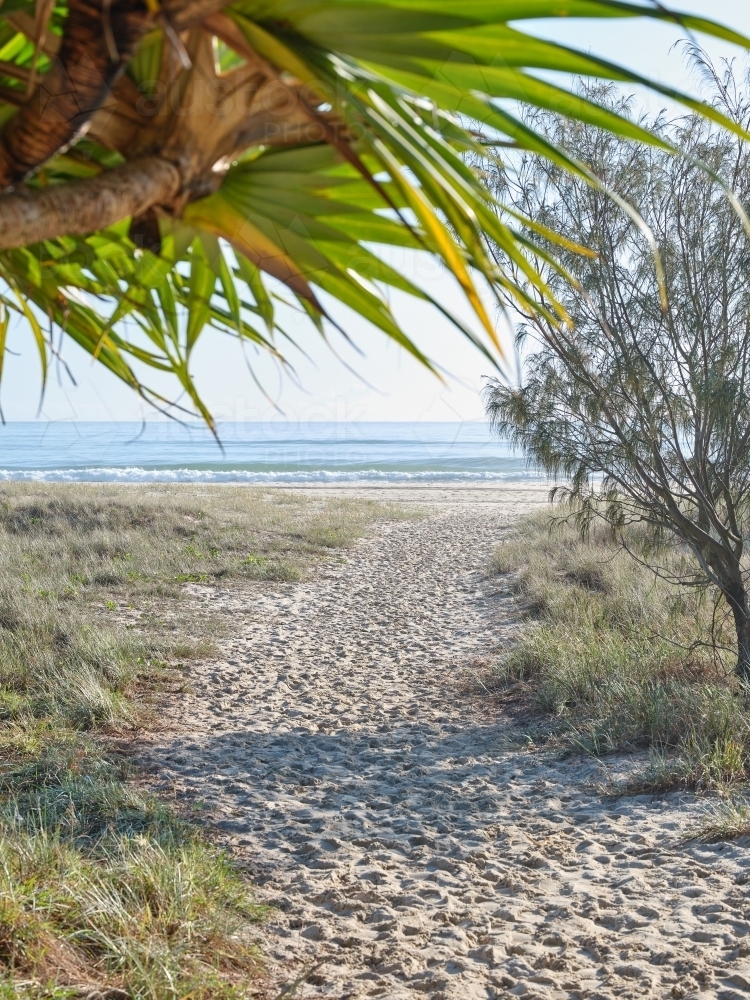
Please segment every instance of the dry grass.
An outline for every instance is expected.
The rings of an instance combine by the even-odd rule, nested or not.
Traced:
[[[361,501],[307,499],[285,491],[221,488],[11,484],[0,488],[0,1000],[5,997],[217,998],[245,996],[260,967],[253,942],[253,926],[261,916],[242,880],[223,855],[153,799],[136,791],[128,779],[128,761],[116,752],[113,738],[143,724],[162,687],[181,683],[180,661],[210,653],[213,638],[227,623],[195,612],[184,584],[267,587],[298,579],[318,560],[340,554],[376,518],[402,516],[397,511]]]
[[[750,713],[746,695],[732,675],[730,657],[711,648],[712,605],[706,593],[678,588],[659,579],[624,552],[606,531],[598,531],[583,542],[572,525],[551,526],[550,515],[542,512],[522,522],[514,536],[494,553],[494,572],[508,575],[529,621],[515,646],[492,668],[491,681],[502,690],[512,685],[545,721],[538,728],[570,748],[598,754],[649,748],[650,764],[621,791],[659,791],[677,787],[723,787],[750,778]],[[664,557],[677,561],[684,557],[675,552]],[[730,643],[731,635],[718,636]]]

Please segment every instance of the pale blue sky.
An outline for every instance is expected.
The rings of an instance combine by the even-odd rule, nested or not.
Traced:
[[[448,386],[442,385],[378,332],[335,307],[366,356],[362,359],[342,345],[342,353],[376,388],[368,388],[337,361],[309,328],[304,335],[304,345],[314,362],[297,359],[302,389],[287,379],[280,381],[272,363],[258,358],[256,369],[266,388],[291,420],[481,420],[482,412],[478,391],[490,366],[442,317],[398,294],[393,299],[399,315],[421,347],[456,375]],[[678,51],[672,48],[680,33],[675,28],[647,23],[614,21],[607,25],[555,21],[537,23],[537,32],[598,53],[650,77],[694,92],[696,84]],[[47,419],[110,420],[139,419],[148,412],[119,381],[93,365],[73,344],[66,344],[65,355],[79,384],[76,389],[52,372],[42,412]],[[221,421],[267,420],[274,412],[251,380],[237,343],[208,332],[195,356],[194,370],[208,404]],[[29,336],[13,333],[8,344],[22,356],[8,358],[0,397],[7,420],[34,419],[39,401],[38,365]],[[413,254],[396,252],[390,261],[468,320],[470,315],[452,282],[438,266]],[[683,0],[680,9],[717,19],[750,35],[750,2],[746,0]],[[714,58],[737,53],[728,46],[706,41],[706,47]],[[659,99],[645,99],[652,112],[663,106]]]

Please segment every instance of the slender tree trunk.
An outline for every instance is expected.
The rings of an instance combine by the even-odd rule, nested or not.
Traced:
[[[182,189],[182,175],[173,163],[158,157],[149,157],[130,162],[94,178],[35,190],[0,196],[0,251],[66,235],[85,235],[130,217],[140,217],[156,206],[171,206]]]
[[[728,596],[732,608],[737,638],[737,663],[734,672],[743,680],[750,682],[750,611],[748,607],[747,593],[743,585],[739,583],[733,586]]]

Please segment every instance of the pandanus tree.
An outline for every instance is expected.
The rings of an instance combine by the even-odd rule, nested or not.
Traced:
[[[190,355],[205,328],[228,332],[284,359],[285,340],[299,334],[279,326],[279,290],[323,336],[339,299],[429,366],[431,362],[397,321],[383,293],[389,286],[430,302],[428,294],[386,263],[377,246],[405,247],[435,255],[458,281],[478,320],[469,327],[453,316],[454,325],[493,361],[500,347],[481,286],[533,303],[528,287],[543,284],[526,251],[537,236],[555,247],[555,233],[501,210],[464,154],[500,157],[507,146],[533,151],[595,183],[593,177],[515,112],[518,102],[563,113],[568,117],[642,142],[664,142],[621,115],[550,82],[543,70],[633,82],[637,78],[602,59],[533,37],[519,26],[532,17],[662,18],[743,45],[745,39],[703,18],[671,14],[661,4],[583,0],[272,0],[4,0],[0,14],[0,374],[10,317],[21,315],[36,343],[45,373],[64,333],[154,405],[169,407],[169,399],[143,381],[148,367],[175,375],[191,408],[211,422],[193,381]],[[498,264],[487,239],[523,272]],[[671,97],[720,119],[718,111],[671,93]]]

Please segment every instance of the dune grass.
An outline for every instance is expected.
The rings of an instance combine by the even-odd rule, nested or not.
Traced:
[[[659,578],[627,554],[605,529],[596,529],[583,541],[572,524],[553,524],[549,512],[538,513],[524,520],[494,555],[492,573],[507,574],[527,621],[519,639],[491,669],[491,682],[500,690],[511,686],[537,714],[535,740],[546,734],[566,747],[601,755],[647,748],[650,764],[618,791],[659,791],[677,787],[725,788],[750,777],[750,704],[732,672],[731,642],[727,625],[715,617],[710,595],[699,590],[680,588]],[[675,563],[688,557],[678,551],[659,555]]]
[[[733,795],[716,803],[704,817],[701,823],[686,835],[686,840],[695,840],[709,843],[714,842],[720,842],[750,837],[750,802],[744,797]],[[741,877],[741,884],[746,884],[749,880],[746,874]]]
[[[0,487],[0,997],[42,998],[225,998],[246,996],[256,988],[263,969],[252,935],[261,913],[229,859],[132,781],[128,756],[117,749],[146,724],[164,689],[182,685],[184,662],[211,653],[213,640],[228,624],[204,612],[191,600],[190,585],[268,587],[301,578],[318,559],[336,557],[376,518],[401,516],[397,511],[362,501],[306,498],[286,491],[197,487],[11,484]]]

